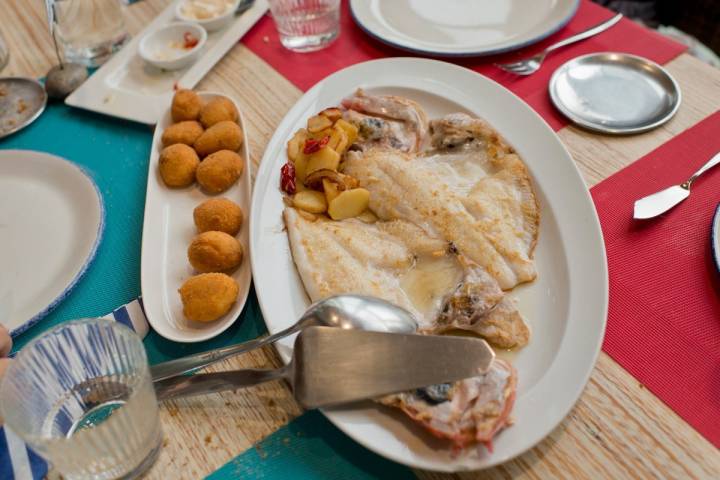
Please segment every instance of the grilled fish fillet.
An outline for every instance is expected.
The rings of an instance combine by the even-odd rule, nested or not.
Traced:
[[[383,220],[402,219],[419,226],[431,235],[453,243],[460,253],[487,270],[504,291],[511,289],[520,283],[531,281],[536,277],[533,255],[539,222],[539,211],[526,168],[517,155],[510,153],[494,156],[490,155],[487,149],[467,146],[456,152],[417,157],[387,149],[372,149],[366,152],[349,152],[343,171],[359,180],[361,186],[371,192],[370,209]]]

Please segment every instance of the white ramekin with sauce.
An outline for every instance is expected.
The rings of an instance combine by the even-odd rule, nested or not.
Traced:
[[[183,21],[198,23],[208,31],[215,31],[226,27],[235,17],[235,12],[241,0],[185,0],[178,3],[176,9],[176,16]]]

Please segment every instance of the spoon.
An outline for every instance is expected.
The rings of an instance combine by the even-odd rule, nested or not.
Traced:
[[[154,382],[192,372],[222,360],[266,345],[311,326],[325,326],[368,331],[399,333],[414,333],[417,329],[417,323],[413,315],[406,310],[393,304],[377,298],[357,295],[338,295],[320,301],[310,306],[300,319],[291,327],[269,336],[230,346],[220,348],[157,364],[151,367],[151,374]]]

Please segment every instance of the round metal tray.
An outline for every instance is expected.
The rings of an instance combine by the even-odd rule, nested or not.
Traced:
[[[578,57],[563,64],[552,76],[549,86],[549,93],[554,104],[566,117],[579,126],[602,133],[623,134],[639,133],[653,129],[668,121],[676,112],[681,102],[681,92],[675,80],[660,66],[644,58],[622,53],[598,53]]]
[[[17,77],[0,78],[0,139],[19,131],[37,119],[44,110],[47,102],[47,95],[42,84],[35,79]]]

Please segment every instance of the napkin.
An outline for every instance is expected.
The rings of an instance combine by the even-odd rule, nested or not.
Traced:
[[[0,480],[24,480],[28,479],[39,480],[44,478],[48,471],[48,463],[29,448],[17,435],[7,428],[0,427]],[[130,327],[143,339],[148,332],[149,328],[143,309],[142,299],[138,298],[127,304],[118,308],[103,318],[117,321]]]

